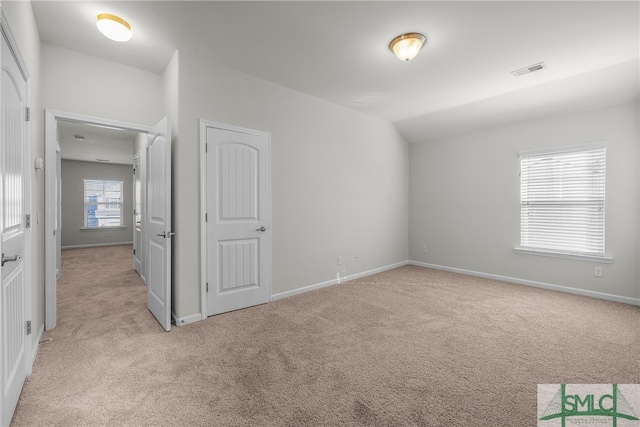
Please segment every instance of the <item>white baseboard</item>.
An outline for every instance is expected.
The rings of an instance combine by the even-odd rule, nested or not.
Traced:
[[[101,247],[116,246],[129,245],[133,245],[133,241],[128,241],[130,242],[123,242],[101,243],[91,244],[75,245],[71,245],[63,246],[62,245],[61,250],[71,249],[88,248]]]
[[[600,299],[607,300],[640,306],[640,298],[633,298],[587,290],[540,282],[510,277],[467,270],[420,262],[414,261],[408,261],[407,264],[468,275],[498,280],[506,282],[547,289],[562,292],[580,295]]]
[[[180,318],[176,317],[175,313],[172,312],[171,314],[175,325],[179,327],[182,326],[202,320],[203,320],[202,315],[199,313],[194,314],[184,317]]]
[[[406,265],[410,262],[404,261],[402,262],[382,267],[355,274],[337,278],[332,280],[306,286],[289,291],[279,293],[271,295],[271,301],[273,301],[289,297],[299,294],[323,288],[348,281],[382,272]]]
[[[38,332],[38,336],[35,344],[32,349],[31,356],[31,362],[28,368],[28,375],[30,375],[38,353],[40,344],[42,340],[45,330],[45,328],[44,323],[42,323]]]

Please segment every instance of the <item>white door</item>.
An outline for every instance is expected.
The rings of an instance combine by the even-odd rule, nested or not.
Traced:
[[[270,134],[237,128],[206,127],[206,218],[206,258],[208,291],[207,298],[207,315],[213,315],[268,302],[270,297],[270,240],[271,236],[270,217]]]
[[[1,307],[0,333],[1,349],[0,375],[2,390],[0,409],[0,422],[2,426],[9,425],[27,375],[26,284],[25,254],[26,240],[26,170],[26,119],[25,115],[27,82],[7,42],[3,30],[1,57],[2,70],[1,77],[1,179],[0,192],[1,208],[0,225],[2,258],[0,303]]]
[[[141,267],[142,263],[141,259],[142,251],[141,247],[142,231],[142,218],[141,181],[140,177],[141,173],[140,154],[138,153],[134,158],[134,167],[133,171],[134,175],[134,190],[133,188],[134,208],[133,216],[134,230],[133,239],[134,243],[133,247],[134,255],[133,253],[134,258],[133,262],[135,271],[140,275],[142,274]]]
[[[171,132],[169,118],[165,117],[154,128],[149,134],[149,143],[147,149],[147,208],[146,212],[148,232],[147,252],[148,268],[146,277],[148,289],[148,308],[167,332],[171,329],[171,238],[173,234],[171,230]]]

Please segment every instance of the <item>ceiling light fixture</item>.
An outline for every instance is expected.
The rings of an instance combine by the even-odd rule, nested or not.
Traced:
[[[100,32],[108,38],[114,41],[123,42],[130,40],[132,36],[131,27],[127,21],[115,15],[109,14],[99,14],[97,17],[97,26]]]
[[[408,61],[414,58],[418,54],[426,40],[425,36],[419,33],[406,33],[400,35],[393,39],[389,45],[389,49],[402,61]]]

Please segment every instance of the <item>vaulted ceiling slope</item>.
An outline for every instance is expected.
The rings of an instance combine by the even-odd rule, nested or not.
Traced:
[[[161,74],[175,50],[187,51],[220,64],[394,123],[411,143],[525,117],[585,109],[638,98],[638,62],[640,47],[640,14],[638,1],[408,1],[283,1],[194,1],[32,1],[42,41]],[[121,45],[105,38],[95,30],[95,15],[106,12],[120,15],[132,24],[134,39]],[[411,31],[423,33],[428,39],[420,55],[410,62],[399,62],[388,49],[389,42],[395,35]],[[543,61],[549,68],[516,78],[510,72]]]

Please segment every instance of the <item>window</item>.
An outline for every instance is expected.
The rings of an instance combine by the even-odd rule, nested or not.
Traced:
[[[84,179],[84,227],[89,228],[112,227],[123,227],[123,208],[122,204],[123,190],[123,181],[115,180]]]
[[[595,143],[560,149],[520,153],[521,163],[521,245],[518,249],[528,252],[542,252],[548,255],[562,255],[592,258],[604,258],[605,179],[605,143]]]

